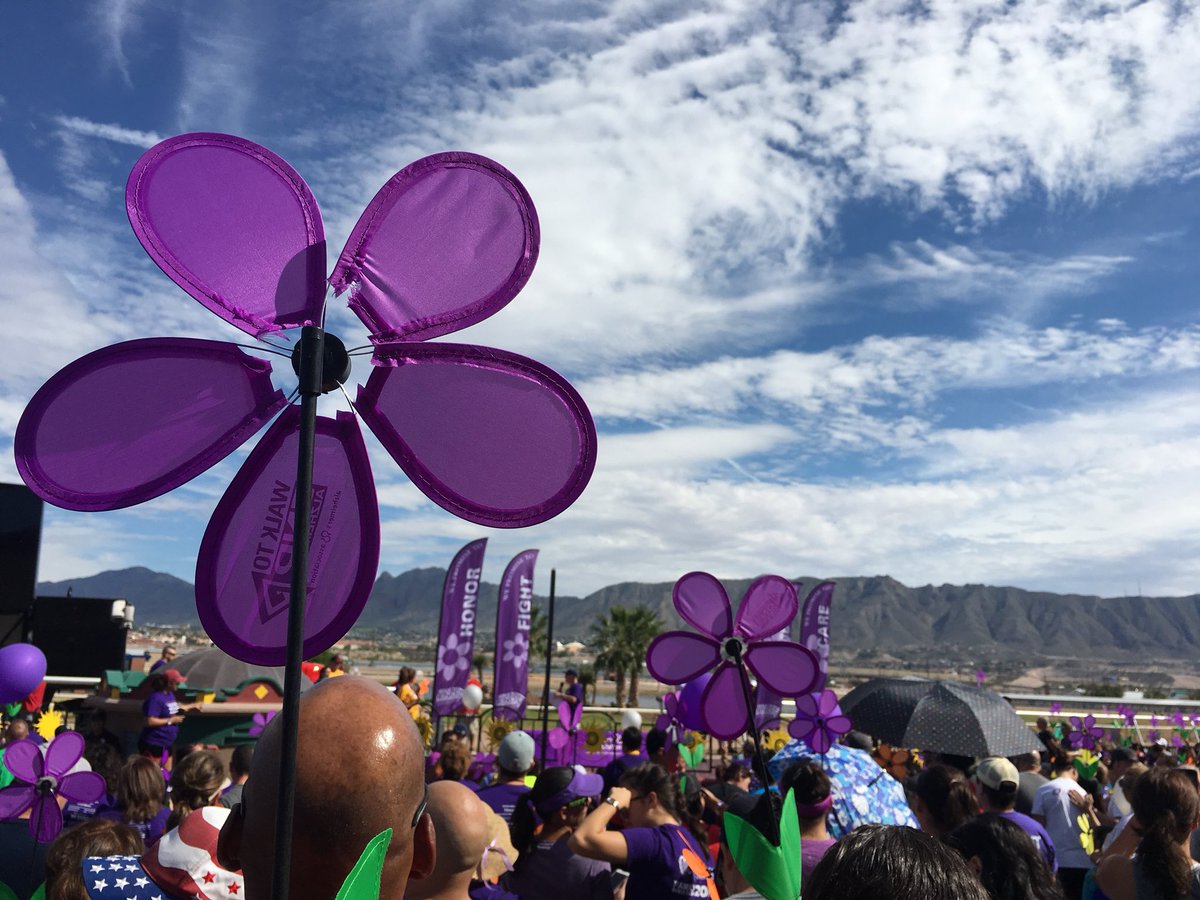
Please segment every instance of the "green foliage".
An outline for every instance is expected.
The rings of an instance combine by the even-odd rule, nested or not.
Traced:
[[[644,666],[646,651],[653,638],[663,631],[665,626],[660,617],[651,610],[640,607],[614,607],[596,620],[592,627],[592,643],[597,652],[596,667],[614,671],[617,680],[616,704],[619,708],[638,705],[638,680]],[[625,676],[628,676],[628,696],[625,690]]]

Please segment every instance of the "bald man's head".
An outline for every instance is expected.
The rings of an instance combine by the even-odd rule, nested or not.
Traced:
[[[426,878],[409,880],[407,896],[413,900],[436,897],[465,897],[469,883],[490,841],[490,832],[486,806],[470,789],[458,782],[440,781],[428,785],[428,811],[432,819],[436,836],[437,858],[433,871]]]
[[[428,815],[414,826],[413,817],[424,798],[423,747],[414,723],[401,700],[381,685],[365,678],[347,676],[322,682],[301,696],[289,896],[294,900],[326,900],[334,896],[369,840],[390,826],[394,831],[383,869],[380,900],[401,900],[411,870],[414,877],[429,873],[433,864],[433,833]],[[231,867],[240,867],[245,873],[247,900],[262,900],[270,895],[283,716],[278,716],[269,723],[257,745],[239,813],[230,817],[221,835],[220,856]]]

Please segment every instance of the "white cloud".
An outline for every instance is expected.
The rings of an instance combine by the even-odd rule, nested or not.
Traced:
[[[115,124],[94,122],[77,116],[55,116],[54,121],[62,128],[83,136],[93,137],[146,149],[164,139],[156,133],[131,129]]]

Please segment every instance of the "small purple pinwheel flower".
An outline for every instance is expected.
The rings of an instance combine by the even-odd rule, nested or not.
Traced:
[[[807,744],[811,750],[819,754],[827,753],[840,736],[850,731],[852,727],[851,720],[842,713],[835,692],[826,688],[820,692],[796,698],[796,717],[788,727],[789,734]]]
[[[1073,745],[1087,749],[1094,749],[1098,740],[1104,738],[1104,729],[1096,724],[1095,715],[1089,714],[1081,720],[1078,716],[1071,716],[1070,721],[1072,729],[1069,735]]]
[[[1135,725],[1136,710],[1131,706],[1126,705],[1119,709],[1124,719],[1124,727],[1134,727]]]
[[[674,685],[685,684],[712,668],[712,676],[701,697],[701,718],[709,734],[723,741],[742,735],[751,725],[751,698],[746,666],[766,686],[781,696],[799,696],[813,689],[820,675],[818,659],[811,650],[795,642],[770,638],[791,624],[800,606],[794,586],[783,577],[770,575],[759,578],[748,587],[735,617],[726,591],[718,579],[708,573],[692,572],[679,579],[673,589],[673,604],[681,617],[700,632],[674,631],[657,636],[648,647],[646,658],[647,670],[662,683]]]
[[[277,715],[277,711],[272,710],[264,713],[255,713],[252,717],[252,724],[247,732],[248,736],[255,737],[260,736],[268,723]]]
[[[1178,749],[1187,746],[1185,742],[1177,732],[1173,732],[1171,736],[1171,741],[1173,746]]]
[[[670,735],[672,743],[677,739],[677,735],[682,734],[684,729],[680,717],[680,691],[672,691],[660,698],[664,711],[657,718],[654,726],[655,730],[661,731]]]
[[[986,680],[986,673],[981,667],[976,673],[976,678],[977,686],[983,686]]]
[[[62,831],[63,823],[62,813],[57,800],[58,795],[74,803],[95,803],[104,796],[106,786],[103,776],[91,771],[71,772],[82,757],[85,745],[84,737],[77,732],[63,732],[47,746],[44,756],[40,747],[30,739],[23,739],[10,744],[5,749],[4,764],[20,782],[0,791],[0,819],[15,819],[32,807],[29,827],[34,839],[40,843],[50,842]]]
[[[1049,712],[1050,715],[1056,715],[1060,714],[1062,710],[1062,706],[1060,702],[1057,701],[1050,703]]]
[[[1155,729],[1150,729],[1147,734],[1147,740],[1152,744],[1156,742],[1160,739],[1160,734],[1159,730]]]
[[[1157,729],[1159,723],[1159,719],[1156,714],[1151,713],[1150,718],[1150,722],[1151,728]]]
[[[1183,711],[1177,711],[1171,716],[1171,721],[1179,728],[1185,727],[1185,717]]]

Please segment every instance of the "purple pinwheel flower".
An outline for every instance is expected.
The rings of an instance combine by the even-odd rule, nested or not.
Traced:
[[[1160,739],[1161,735],[1159,730],[1151,728],[1147,733],[1147,740],[1152,744],[1156,742]]]
[[[1172,732],[1171,739],[1172,745],[1177,749],[1184,747],[1187,744],[1177,732]]]
[[[673,603],[680,616],[700,632],[674,631],[657,636],[648,647],[646,658],[647,670],[662,683],[676,685],[688,682],[713,668],[712,676],[701,697],[701,718],[708,733],[725,741],[743,734],[751,725],[752,702],[746,666],[766,686],[782,696],[798,696],[811,690],[819,678],[819,663],[812,651],[793,641],[769,639],[790,624],[800,607],[794,586],[781,576],[767,575],[750,584],[734,617],[726,590],[712,574],[692,571],[678,580],[673,589]]]
[[[986,680],[986,672],[981,668],[977,670],[975,677],[976,677],[977,686],[983,686]]]
[[[788,731],[794,738],[804,741],[815,753],[826,754],[840,736],[850,731],[852,727],[851,720],[842,713],[835,693],[828,688],[818,693],[806,695],[796,700],[796,718],[789,724]]]
[[[328,297],[341,295],[370,331],[372,369],[347,412],[316,419],[303,654],[309,657],[331,646],[357,619],[375,583],[380,546],[378,501],[359,416],[423,494],[460,518],[491,527],[521,527],[545,521],[566,509],[583,491],[595,465],[596,431],[584,401],[563,377],[536,361],[494,348],[426,340],[457,331],[494,315],[521,291],[536,263],[541,235],[533,203],[517,178],[493,161],[470,153],[440,153],[413,163],[389,179],[366,208],[327,278],[325,232],[315,199],[300,175],[272,151],[237,136],[201,133],[171,137],[148,150],[132,168],[125,201],[134,234],[165,274],[207,309],[290,361],[298,373],[303,346],[272,338],[278,332],[320,325]],[[129,341],[95,351],[61,369],[33,396],[18,425],[13,449],[22,479],[44,500],[70,510],[122,509],[161,496],[207,471],[276,419],[246,459],[214,511],[197,555],[196,606],[205,631],[222,650],[248,663],[284,664],[290,591],[301,411],[272,382],[271,364],[227,342],[163,337]],[[322,334],[324,383],[305,393],[336,391],[351,375],[351,351],[333,334]]]
[[[1136,710],[1131,706],[1126,705],[1118,709],[1123,717],[1124,725],[1126,727],[1134,727],[1136,723]]]
[[[1156,714],[1152,713],[1150,716],[1149,720],[1151,727],[1157,729],[1160,720]]]
[[[668,693],[660,698],[664,712],[657,717],[654,726],[655,730],[667,733],[673,743],[677,740],[677,736],[685,730],[680,717],[681,713],[680,704],[680,691],[674,691]]]
[[[563,701],[558,704],[557,709],[559,724],[548,733],[547,738],[548,744],[557,752],[560,764],[570,764],[565,761],[574,754],[567,752],[575,747],[583,711],[582,704],[573,704]]]
[[[1087,749],[1094,749],[1098,740],[1104,738],[1104,729],[1096,724],[1095,715],[1089,714],[1081,720],[1078,716],[1071,716],[1070,721],[1072,728],[1069,735],[1073,745]]]
[[[252,724],[247,732],[248,736],[256,737],[262,734],[266,726],[277,714],[277,710],[271,710],[264,713],[254,713],[252,717]]]
[[[1171,717],[1171,721],[1179,728],[1185,727],[1185,714],[1181,711],[1176,711]]]
[[[1050,703],[1049,712],[1050,715],[1057,715],[1061,713],[1062,707],[1061,703],[1057,701]]]
[[[46,747],[44,755],[40,747],[30,739],[22,739],[5,747],[4,764],[21,784],[14,784],[0,791],[0,819],[15,819],[32,807],[29,828],[36,841],[44,844],[54,839],[63,829],[63,817],[56,798],[60,796],[74,803],[95,803],[104,796],[106,786],[102,775],[89,771],[71,772],[82,757],[86,741],[78,732],[65,732],[58,736]]]

